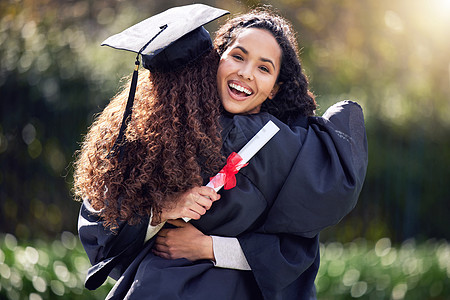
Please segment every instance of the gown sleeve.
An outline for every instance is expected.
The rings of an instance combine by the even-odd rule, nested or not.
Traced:
[[[368,162],[367,140],[362,109],[356,102],[342,101],[330,107],[322,117],[310,117],[301,126],[295,123],[288,126],[269,114],[260,114],[249,116],[233,116],[233,127],[224,139],[224,146],[226,156],[233,151],[238,152],[241,148],[268,120],[272,120],[281,130],[249,161],[249,165],[239,171],[236,175],[237,184],[232,190],[220,190],[222,197],[202,219],[213,222],[225,211],[232,212],[232,217],[222,216],[223,220],[232,219],[236,227],[245,224],[246,232],[256,230],[262,233],[289,233],[309,238],[316,236],[322,229],[336,224],[352,210],[356,204],[364,181]],[[235,202],[235,208],[226,208]],[[235,236],[242,233],[235,231]],[[215,235],[222,235],[219,231]],[[231,227],[227,225],[227,230]]]
[[[266,220],[260,231],[270,233],[291,233],[310,238],[316,236],[322,229],[336,224],[354,208],[362,188],[366,173],[368,161],[367,141],[362,110],[360,106],[354,102],[348,101],[342,101],[330,107],[322,117],[309,117],[307,133],[302,146],[284,183],[267,215]]]
[[[92,209],[86,199],[81,206],[78,223],[78,230],[80,239],[85,250],[92,265],[88,272],[85,283],[86,288],[92,290],[97,288],[102,285],[109,275],[117,280],[131,262],[143,247],[148,225],[148,219],[143,221],[137,225],[130,225],[126,222],[120,222],[117,230],[112,231],[104,227],[103,221],[99,217],[96,211]]]

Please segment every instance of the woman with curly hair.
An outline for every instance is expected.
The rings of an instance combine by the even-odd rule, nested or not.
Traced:
[[[84,171],[85,177],[97,176],[97,172],[103,172],[94,187],[89,181],[80,195],[84,196],[93,188],[98,195],[98,206],[90,199],[83,204],[79,224],[80,237],[93,265],[89,270],[86,286],[95,289],[109,276],[119,279],[107,299],[309,299],[313,294],[314,281],[319,265],[318,233],[325,227],[335,224],[354,207],[361,189],[367,165],[367,149],[362,112],[357,104],[346,101],[333,106],[323,117],[314,117],[316,104],[301,67],[293,30],[286,20],[267,10],[258,10],[229,20],[219,31],[215,43],[220,63],[206,62],[215,68],[214,75],[203,70],[204,77],[191,77],[202,87],[193,93],[180,92],[185,87],[179,85],[170,93],[170,85],[156,91],[157,81],[168,74],[160,74],[138,84],[136,103],[127,133],[123,160],[116,158],[103,163],[112,147],[112,139],[104,147],[101,140],[93,149],[100,149],[100,163]],[[234,188],[221,191],[219,196],[205,187],[198,187],[197,179],[205,183],[220,167],[224,157],[239,150],[270,119],[281,129],[236,176],[237,184]],[[184,120],[175,110],[185,110],[178,104],[204,97],[205,89],[219,96],[221,105],[215,108],[212,100],[206,119],[198,118],[200,124],[207,122],[207,127],[196,126],[197,122],[188,120],[194,112],[190,109]],[[167,107],[170,118],[150,118],[157,101],[176,95]],[[91,142],[119,127],[120,119],[112,126],[96,132]],[[187,215],[180,205],[196,213],[190,223],[173,219]],[[199,63],[186,66],[188,73],[207,66],[201,57]],[[117,202],[109,221],[104,210],[111,202]],[[124,108],[123,103],[119,111],[112,109],[104,118],[113,120]],[[83,147],[80,161],[89,164],[98,159],[83,156],[87,150]],[[190,168],[185,174],[182,166],[188,159]],[[147,147],[151,140],[171,135]],[[150,91],[140,100],[143,86]],[[190,76],[179,68],[176,75]],[[168,125],[160,128],[156,123],[166,121]],[[152,99],[140,109],[138,103]],[[172,169],[177,175],[171,184]],[[130,209],[122,213],[124,202]],[[165,222],[175,226],[161,228]],[[219,138],[220,152],[217,146],[215,138]],[[193,122],[183,128],[182,122]],[[179,140],[173,148],[172,140]]]
[[[78,158],[75,164],[75,194],[81,198],[87,198],[93,209],[100,210],[106,226],[115,229],[119,219],[134,224],[139,223],[141,218],[153,212],[154,219],[160,219],[163,208],[173,207],[179,193],[203,184],[202,176],[212,176],[223,166],[219,121],[219,101],[216,91],[215,82],[206,78],[214,78],[217,68],[217,55],[212,51],[204,57],[190,63],[188,67],[168,72],[141,72],[137,86],[132,115],[126,131],[126,142],[123,146],[121,154],[106,159],[112,148],[118,132],[129,90],[125,89],[118,94],[103,111],[91,127],[84,141]],[[193,211],[185,216],[198,220],[199,216]],[[120,199],[115,202],[110,199]]]

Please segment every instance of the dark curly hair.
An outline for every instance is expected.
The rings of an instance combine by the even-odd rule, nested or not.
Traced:
[[[93,208],[100,211],[106,226],[115,229],[120,221],[127,221],[131,224],[136,224],[145,216],[149,216],[152,208],[156,221],[160,216],[161,210],[176,202],[177,194],[203,184],[202,176],[210,176],[219,171],[224,161],[221,152],[221,143],[219,119],[220,105],[216,85],[216,75],[219,56],[212,50],[203,57],[176,71],[160,73],[144,71],[140,73],[131,119],[126,130],[122,161],[119,163],[117,157],[106,158],[118,134],[128,95],[128,88],[117,94],[94,122],[85,138],[74,165],[74,191],[77,199],[88,199]]]
[[[280,72],[277,81],[280,85],[280,89],[274,98],[266,101],[262,104],[261,111],[265,111],[270,113],[284,122],[288,123],[300,115],[307,116],[311,116],[315,114],[316,104],[314,95],[308,88],[308,79],[302,70],[295,33],[291,25],[287,20],[273,12],[269,6],[263,6],[255,9],[248,13],[233,18],[227,21],[217,32],[214,44],[220,56],[225,52],[230,45],[234,42],[241,31],[248,28],[258,28],[267,30],[274,36],[282,51],[281,65]]]

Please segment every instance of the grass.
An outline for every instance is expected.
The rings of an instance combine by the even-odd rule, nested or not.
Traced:
[[[450,299],[450,246],[447,241],[436,241],[432,240],[419,244],[413,240],[409,240],[396,247],[392,246],[389,238],[382,238],[375,243],[360,239],[348,244],[330,243],[321,245],[321,264],[316,281],[319,299],[391,299],[395,300],[404,299],[412,300],[437,299]]]
[[[418,244],[413,240],[409,240],[398,246],[393,246],[388,238],[383,238],[375,242],[371,242],[361,239],[345,244],[333,242],[321,244],[321,264],[316,282],[319,300],[336,299],[388,299],[392,300],[407,299],[450,299],[450,244],[444,240],[439,241],[431,240]],[[21,243],[11,234],[0,234],[0,299],[22,300],[67,299],[104,299],[114,282],[111,278],[101,287],[95,291],[88,291],[83,286],[86,272],[90,264],[77,237],[69,232],[63,232],[60,238],[49,243],[39,240],[32,243]]]

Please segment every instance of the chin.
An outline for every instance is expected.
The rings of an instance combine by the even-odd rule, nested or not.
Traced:
[[[229,113],[234,114],[241,114],[242,112],[242,108],[238,107],[236,107],[236,105],[223,104],[224,109]]]

